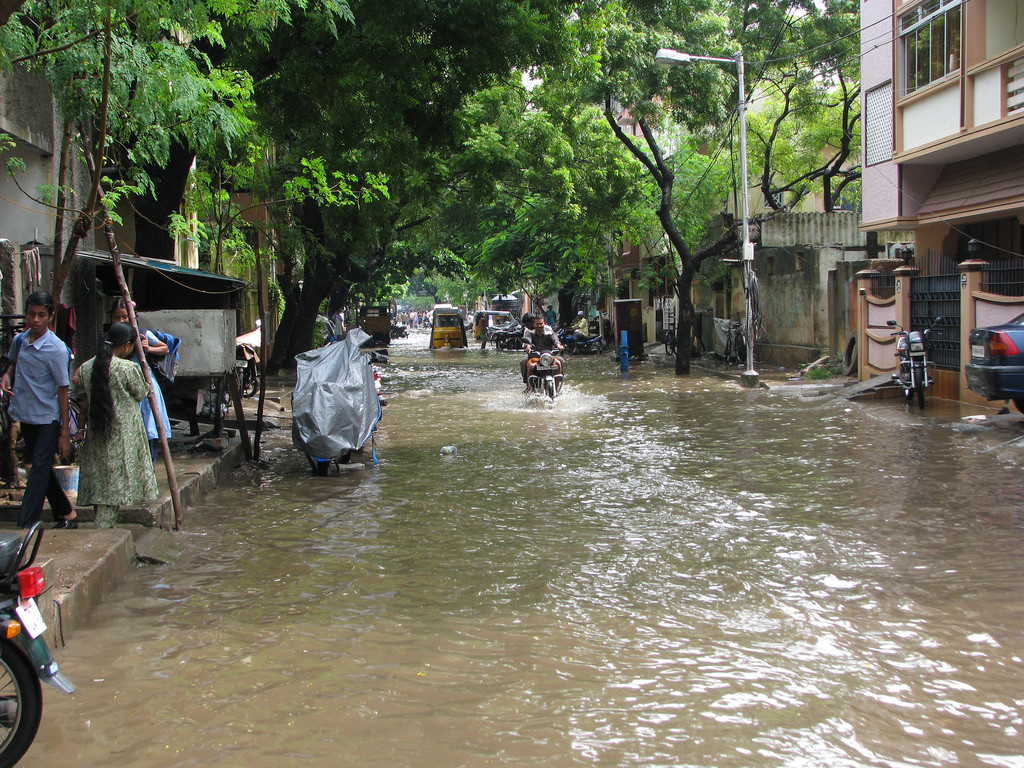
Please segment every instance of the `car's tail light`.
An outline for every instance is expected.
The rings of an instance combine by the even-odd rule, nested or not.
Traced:
[[[32,566],[19,571],[18,576],[19,588],[20,594],[23,599],[34,598],[41,594],[45,588],[45,580],[42,568],[38,566]]]
[[[1015,356],[1020,354],[1019,349],[1010,337],[1005,332],[996,332],[989,342],[989,352],[991,357],[1004,356]]]

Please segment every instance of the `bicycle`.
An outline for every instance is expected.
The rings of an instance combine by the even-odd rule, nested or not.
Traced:
[[[675,332],[669,328],[664,331],[664,340],[665,350],[667,355],[673,355],[676,353]]]
[[[726,337],[726,344],[724,357],[726,363],[732,363],[743,364],[746,359],[746,341],[743,333],[742,324],[738,321],[731,321],[729,327]]]

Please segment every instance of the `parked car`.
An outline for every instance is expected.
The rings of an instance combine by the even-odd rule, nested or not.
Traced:
[[[1007,323],[989,327],[972,329],[970,336],[971,362],[964,367],[968,385],[972,391],[990,400],[1012,400],[1019,411],[1024,412],[1024,315],[1020,315]]]

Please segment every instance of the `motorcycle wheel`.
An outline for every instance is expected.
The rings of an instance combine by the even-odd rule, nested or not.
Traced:
[[[922,384],[917,386],[916,390],[918,405],[923,410],[925,406],[925,388]]]
[[[251,371],[247,369],[241,375],[240,389],[241,395],[246,398],[252,397],[256,393],[258,382],[257,376]]]
[[[556,389],[554,381],[547,378],[544,382],[544,386],[545,394],[552,400],[554,400],[556,395]]]
[[[42,710],[42,694],[40,682],[28,660],[12,643],[4,642],[0,647],[0,768],[11,768],[22,758],[32,744],[41,720]]]
[[[306,454],[307,459],[312,471],[315,476],[325,476],[328,474],[331,462],[329,461],[316,459],[308,454]],[[0,768],[4,768],[1,765]]]

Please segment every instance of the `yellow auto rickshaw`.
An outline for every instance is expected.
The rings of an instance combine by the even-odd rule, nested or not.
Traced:
[[[443,307],[437,306],[433,312],[430,349],[453,348],[467,348],[467,336],[461,311],[453,307]]]

